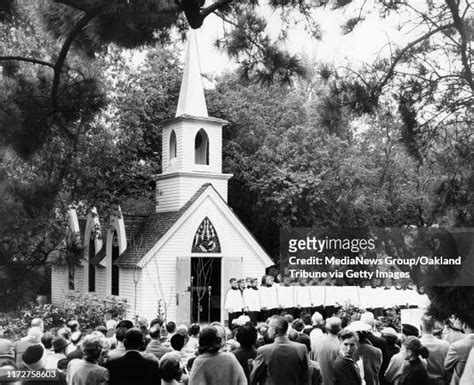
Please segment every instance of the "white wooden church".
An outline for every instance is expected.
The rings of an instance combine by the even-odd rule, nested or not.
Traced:
[[[223,305],[230,278],[261,277],[273,262],[268,255],[227,204],[227,183],[232,174],[222,173],[222,130],[227,121],[208,116],[202,83],[195,31],[189,34],[184,70],[176,116],[164,125],[162,133],[162,173],[156,177],[156,204],[149,208],[123,204],[111,215],[107,226],[102,226],[103,237],[96,237],[100,229],[99,214],[92,209],[84,223],[80,223],[71,209],[71,230],[81,233],[85,247],[85,258],[81,265],[72,269],[54,266],[52,270],[52,304],[61,306],[66,298],[89,292],[102,296],[116,295],[128,299],[130,316],[139,315],[152,319],[160,312],[178,323],[227,319]]]

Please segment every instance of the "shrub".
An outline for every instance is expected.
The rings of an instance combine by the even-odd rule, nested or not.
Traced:
[[[126,319],[128,305],[126,300],[122,298],[113,296],[111,297],[99,297],[94,294],[83,294],[73,298],[67,299],[64,305],[64,309],[69,316],[69,319],[76,319],[83,329],[91,328],[93,329],[100,325],[104,325],[105,321],[111,319]]]
[[[26,335],[31,323],[31,319],[40,318],[44,321],[45,330],[50,330],[59,328],[65,325],[69,320],[76,319],[80,324],[82,329],[93,329],[97,326],[104,325],[105,321],[111,319],[122,319],[126,318],[128,305],[126,300],[118,297],[107,297],[103,298],[99,297],[94,294],[83,294],[66,300],[62,308],[49,304],[31,307],[25,310],[3,314],[0,318],[0,324],[4,329],[7,337],[13,339]]]

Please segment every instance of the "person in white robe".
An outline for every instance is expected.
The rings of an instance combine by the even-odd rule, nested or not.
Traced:
[[[284,277],[280,283],[277,287],[277,291],[279,304],[279,309],[289,314],[294,315],[295,293],[294,286],[290,284],[290,281],[288,277]]]
[[[233,325],[232,324],[232,320],[239,317],[242,313],[244,305],[242,294],[239,288],[238,282],[236,278],[231,278],[229,282],[231,286],[227,292],[225,298],[224,309],[228,311],[229,317],[229,326]]]
[[[309,286],[306,286],[306,282],[301,281],[299,286],[295,286],[295,303],[297,307],[295,317],[299,317],[302,312],[311,312],[311,303]]]
[[[258,314],[261,309],[260,297],[258,285],[258,279],[255,278],[250,280],[250,286],[243,290],[243,294],[244,308],[247,313],[252,323],[256,325],[258,318]]]

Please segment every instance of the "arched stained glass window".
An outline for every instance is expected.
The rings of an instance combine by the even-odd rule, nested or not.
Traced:
[[[206,216],[198,228],[194,237],[192,248],[192,253],[220,253],[221,249],[220,242],[216,231],[211,221]]]

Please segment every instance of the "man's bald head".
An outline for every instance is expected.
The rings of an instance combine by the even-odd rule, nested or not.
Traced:
[[[269,328],[273,330],[273,335],[274,333],[275,337],[282,336],[286,335],[286,334],[288,330],[288,323],[286,319],[284,317],[276,315],[276,316],[271,317],[269,323]]]

